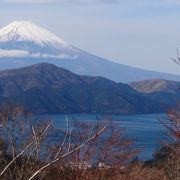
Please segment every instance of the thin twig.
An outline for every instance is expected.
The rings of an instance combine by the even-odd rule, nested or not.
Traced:
[[[34,144],[35,141],[36,143],[36,139],[34,140],[28,145],[23,149],[25,150],[23,150],[15,157],[7,164],[9,165],[6,165],[6,166],[0,174],[0,178],[12,164],[12,163],[16,161],[16,159],[17,159],[25,152]],[[50,128],[51,124],[49,124],[38,138],[38,140],[46,133],[49,128]]]
[[[89,138],[83,143],[77,147],[61,156],[51,162],[50,162],[44,166],[42,167],[33,174],[29,179],[30,180],[34,179],[35,177],[45,169],[59,161],[59,160],[64,158],[73,153],[77,151],[83,147],[88,143],[94,139],[99,135],[106,129],[110,122],[111,121],[107,122],[107,124],[93,136]]]

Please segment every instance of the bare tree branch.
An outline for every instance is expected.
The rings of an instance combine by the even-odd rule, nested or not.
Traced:
[[[62,149],[65,144],[67,137],[69,133],[69,121],[67,117],[66,118],[66,133],[64,137],[63,141],[59,148],[59,149],[54,158],[54,160],[57,159],[58,156]]]
[[[177,48],[176,58],[171,58],[176,64],[180,65],[180,50],[178,49]]]
[[[41,135],[37,138],[36,138],[28,145],[15,157],[9,162],[0,174],[0,178],[12,164],[14,162],[25,152],[33,145],[36,141],[41,139],[42,136],[43,138],[43,136],[48,130],[52,124],[48,124],[47,126],[43,131]]]
[[[59,160],[64,158],[73,153],[77,151],[83,147],[98,136],[105,130],[110,123],[110,121],[108,121],[101,130],[99,130],[96,134],[91,137],[88,138],[85,142],[81,144],[77,147],[68,152],[57,158],[51,162],[50,162],[44,166],[42,167],[33,174],[29,179],[30,180],[34,179],[35,177],[45,169],[59,161]]]

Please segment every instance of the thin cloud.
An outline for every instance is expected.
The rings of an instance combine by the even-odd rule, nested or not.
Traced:
[[[86,4],[101,3],[116,3],[120,1],[118,0],[3,0],[0,2],[9,3],[21,3],[25,4],[28,3],[35,4],[48,3],[52,4],[56,3],[61,4]]]
[[[13,4],[49,4],[53,4],[70,5],[80,5],[97,4],[114,4],[118,3],[124,5],[129,5],[146,6],[155,6],[153,5],[162,6],[169,6],[180,5],[180,1],[178,0],[153,0],[149,1],[143,0],[1,0],[2,3]]]

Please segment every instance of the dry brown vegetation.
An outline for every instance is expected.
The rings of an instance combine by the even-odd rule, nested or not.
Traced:
[[[163,169],[164,172],[168,178],[172,180],[176,180],[180,179],[180,107],[177,108],[167,113],[167,119],[161,122],[163,123],[163,124],[167,129],[169,133],[169,135],[173,140],[173,144],[168,144],[163,147],[156,155],[157,162],[157,167]]]
[[[48,120],[41,120],[33,117],[20,106],[3,106],[0,110],[0,179],[5,180],[26,180],[30,179],[45,180],[53,180],[51,179],[64,180],[123,180],[165,180],[167,179],[178,180],[179,176],[180,153],[179,138],[179,115],[177,110],[169,113],[169,121],[163,125],[165,125],[174,139],[175,144],[164,147],[164,150],[157,152],[153,161],[146,163],[133,160],[139,151],[132,149],[132,145],[133,141],[124,137],[122,129],[118,128],[117,125],[112,123],[109,118],[93,123],[88,123],[76,122],[72,124],[66,119],[66,129],[58,130],[53,127],[53,123]]]

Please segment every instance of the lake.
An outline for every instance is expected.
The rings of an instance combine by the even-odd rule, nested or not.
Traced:
[[[169,141],[165,127],[160,123],[158,119],[163,119],[167,116],[164,114],[144,114],[142,115],[115,115],[111,116],[112,119],[114,123],[115,123],[124,130],[125,128],[125,132],[124,132],[126,136],[132,138],[134,141],[134,147],[137,148],[142,148],[141,152],[138,156],[139,159],[143,160],[147,160],[151,159],[154,152],[160,145],[162,142],[166,142]],[[93,114],[75,114],[71,115],[67,115],[68,119],[71,121],[77,120],[85,122],[93,122],[96,120],[96,116]],[[47,115],[47,117],[51,119],[54,123],[56,128],[65,128],[66,126],[66,115],[62,115],[56,114],[58,115]]]

